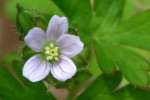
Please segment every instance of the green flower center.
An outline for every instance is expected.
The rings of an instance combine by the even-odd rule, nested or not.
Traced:
[[[59,47],[52,43],[50,43],[50,44],[45,46],[44,50],[44,54],[46,58],[46,60],[50,61],[51,62],[58,61],[59,59],[60,54],[59,49]]]

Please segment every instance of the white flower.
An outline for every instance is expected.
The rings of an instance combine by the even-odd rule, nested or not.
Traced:
[[[45,32],[40,28],[36,27],[30,30],[24,40],[25,40],[26,44],[34,51],[37,52],[37,55],[35,55],[28,60],[25,64],[23,68],[23,76],[30,80],[30,81],[35,82],[42,80],[50,73],[52,74],[52,76],[58,80],[62,81],[66,81],[68,79],[72,78],[75,74],[77,70],[75,65],[71,59],[69,59],[79,54],[82,50],[84,45],[83,44],[78,36],[73,36],[75,35],[68,34],[68,22],[66,17],[60,17],[56,15],[54,15],[51,19],[49,23],[47,31]]]

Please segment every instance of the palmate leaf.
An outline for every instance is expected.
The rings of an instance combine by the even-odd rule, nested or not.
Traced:
[[[3,68],[0,68],[0,81],[1,79],[0,86],[0,90],[1,88],[0,95],[0,99],[3,100],[43,100],[41,99],[48,100],[55,100],[55,99],[50,93],[46,92],[46,88],[44,87],[42,83],[33,84],[29,83],[24,83],[23,87],[17,80],[16,82],[16,80],[10,73]]]
[[[123,88],[119,90],[116,90],[117,85],[120,83],[121,79],[120,75],[119,74],[118,72],[117,74],[110,76],[104,75],[104,74],[96,79],[86,90],[86,91],[81,94],[77,99],[78,100],[87,100],[85,99],[94,100],[149,100],[150,96],[150,94],[149,96],[150,91],[146,91],[141,89],[138,89],[130,85]]]
[[[141,48],[147,50],[149,50],[150,46],[149,45],[150,40],[149,37],[150,32],[149,27],[150,26],[148,21],[149,15],[149,11],[143,13],[135,16],[126,21],[122,22],[121,21],[122,16],[125,3],[125,0],[93,0],[94,2],[92,3],[88,0],[82,0],[84,1],[80,2],[77,0],[62,0],[64,1],[57,0],[53,0],[58,7],[67,15],[72,23],[71,24],[78,28],[81,34],[81,38],[84,40],[85,38],[88,39],[84,41],[86,42],[92,41],[91,40],[91,34],[93,37],[94,43],[96,50],[96,54],[98,59],[99,65],[102,70],[107,73],[111,73],[118,69],[122,72],[125,77],[132,83],[138,86],[146,86],[149,84],[148,75],[149,65],[143,56],[138,54],[138,53],[130,49],[132,47]]]
[[[150,42],[150,33],[149,26],[150,28],[150,23],[148,19],[150,16],[150,11],[145,11],[145,12],[135,15],[137,16],[132,17],[118,26],[113,32],[104,33],[96,34],[99,35],[95,37],[95,39],[97,43],[96,49],[100,63],[102,69],[106,72],[110,72],[111,70],[113,71],[116,67],[120,69],[120,70],[129,81],[134,84],[140,86],[148,86],[149,82],[148,72],[150,68],[148,62],[143,56],[132,49],[130,48],[142,49],[146,50],[150,50],[149,48],[150,48],[149,44]],[[101,53],[100,54],[99,50],[105,52]],[[108,62],[111,62],[109,65]]]

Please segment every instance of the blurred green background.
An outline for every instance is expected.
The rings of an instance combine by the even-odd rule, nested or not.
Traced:
[[[7,24],[1,24],[2,28],[0,29],[4,31],[0,31],[0,55],[3,55],[1,57],[7,55],[7,54],[16,50],[18,50],[18,47],[19,49],[21,44],[20,42],[17,33],[15,25],[16,18],[16,14],[17,10],[16,9],[16,4],[18,4],[18,3],[24,7],[28,9],[34,9],[39,11],[43,13],[58,14],[62,14],[61,10],[57,8],[57,6],[50,0],[15,0],[7,0],[3,5],[5,5],[1,14],[0,20],[6,21],[5,22]],[[126,19],[135,14],[143,10],[150,9],[150,0],[127,0],[126,5],[124,11],[124,19]],[[93,64],[95,64],[95,66],[91,67],[90,68],[91,73],[98,75],[100,71],[99,70],[96,66],[96,61],[97,60],[93,59]],[[59,98],[61,98],[67,94],[62,94],[62,97]],[[60,93],[59,96],[61,95]],[[0,4],[2,5],[2,3]]]

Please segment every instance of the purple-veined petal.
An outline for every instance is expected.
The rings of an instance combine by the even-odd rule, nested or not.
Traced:
[[[79,37],[74,35],[66,34],[63,35],[59,38],[57,42],[60,48],[62,54],[68,57],[73,57],[80,53],[83,49],[84,45],[81,41]]]
[[[47,33],[47,39],[50,40],[54,41],[55,40],[59,38],[62,34],[67,32],[68,30],[68,21],[66,17],[60,17],[56,15],[54,15],[51,19],[48,26]]]
[[[36,27],[32,29],[28,32],[28,33],[24,40],[25,40],[26,44],[33,50],[37,52],[40,52],[42,48],[46,41],[45,38],[46,40],[46,35],[43,30],[37,27]]]
[[[75,74],[77,70],[75,65],[72,60],[65,56],[61,56],[61,58],[59,62],[53,65],[53,67],[51,69],[51,73],[53,76],[55,78],[60,81],[66,81],[68,79],[72,78]]]
[[[49,74],[51,66],[50,64],[42,59],[40,55],[36,55],[32,57],[25,63],[25,64],[23,68],[23,76],[25,77],[32,82],[36,82],[42,80]]]

